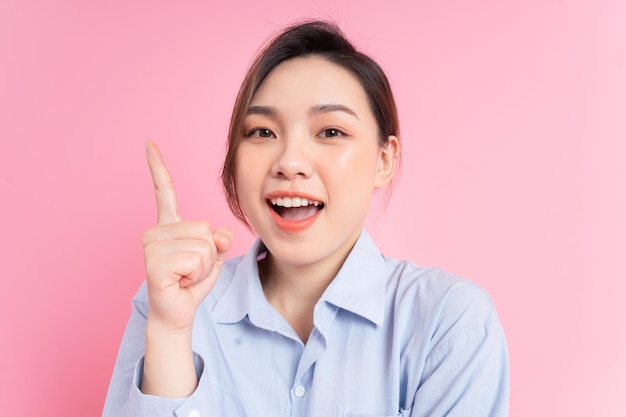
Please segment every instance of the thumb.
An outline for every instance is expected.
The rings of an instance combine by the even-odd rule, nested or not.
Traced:
[[[223,259],[223,255],[231,248],[234,237],[233,232],[226,228],[223,227],[218,229],[213,232],[213,239],[215,243],[216,247],[218,251],[218,257]]]
[[[233,232],[226,228],[219,228],[213,232],[212,237],[218,252],[215,264],[213,266],[208,279],[204,279],[189,286],[192,291],[196,296],[199,303],[212,289],[219,275],[225,259],[225,253],[229,250],[232,245],[233,237]]]

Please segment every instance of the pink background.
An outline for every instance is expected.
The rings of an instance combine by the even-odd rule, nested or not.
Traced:
[[[496,302],[510,345],[512,376],[511,416],[626,416],[626,369],[626,63],[626,7],[623,1],[568,0],[500,1],[227,1],[219,6],[200,1],[69,1],[2,0],[0,7],[0,218],[2,223],[0,313],[0,415],[91,416],[100,413],[132,297],[143,278],[141,235],[155,220],[154,202],[142,145],[152,139],[160,145],[178,186],[182,215],[236,229],[235,255],[245,250],[253,238],[229,215],[217,179],[231,107],[244,72],[259,44],[281,26],[303,16],[335,18],[355,43],[379,60],[390,77],[401,112],[404,167],[388,208],[372,210],[368,228],[385,253],[424,265],[438,265],[472,279],[487,289]]]

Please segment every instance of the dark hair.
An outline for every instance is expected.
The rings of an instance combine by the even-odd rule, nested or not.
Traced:
[[[222,180],[227,200],[233,214],[245,224],[249,225],[238,199],[235,180],[235,168],[236,154],[243,135],[243,121],[252,98],[270,72],[281,63],[292,58],[318,55],[342,67],[352,73],[360,82],[368,98],[371,110],[377,122],[380,146],[386,146],[389,134],[399,137],[399,124],[397,110],[388,80],[381,68],[374,60],[357,50],[336,25],[323,21],[308,21],[289,26],[277,35],[259,52],[245,77],[238,93],[232,114],[228,136],[228,147],[222,171]]]

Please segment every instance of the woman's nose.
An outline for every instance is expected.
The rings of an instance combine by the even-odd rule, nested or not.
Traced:
[[[290,180],[300,177],[306,178],[310,177],[313,170],[312,155],[310,147],[307,146],[307,140],[304,138],[289,138],[282,142],[281,147],[273,164],[272,169],[272,175],[278,177],[283,177]]]

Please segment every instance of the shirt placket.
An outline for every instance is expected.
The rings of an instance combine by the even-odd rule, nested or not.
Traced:
[[[291,401],[291,416],[304,416],[308,414],[312,383],[315,365],[316,361],[323,355],[326,349],[326,341],[320,332],[314,328],[305,346],[301,356],[293,383],[290,391]]]

